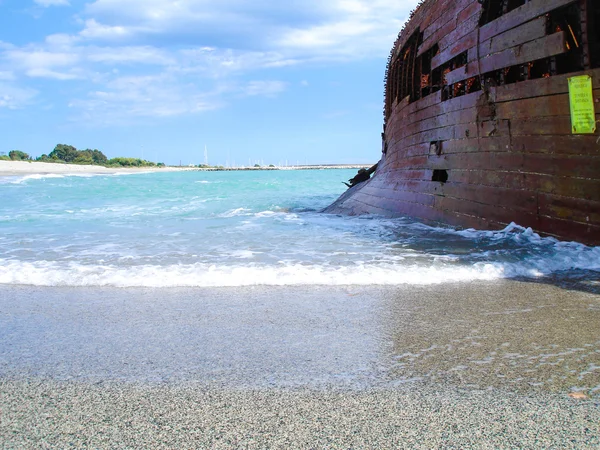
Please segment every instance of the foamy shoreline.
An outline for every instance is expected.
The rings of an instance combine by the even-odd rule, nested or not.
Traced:
[[[155,172],[181,171],[190,170],[188,167],[168,167],[112,168],[95,165],[87,165],[67,164],[26,161],[0,161],[0,176],[12,176],[41,174],[39,175],[54,174],[103,174],[126,173]]]

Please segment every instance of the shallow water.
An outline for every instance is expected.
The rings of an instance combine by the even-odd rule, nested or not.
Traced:
[[[67,380],[89,382],[193,383],[200,386],[235,388],[337,388],[359,390],[424,384],[472,389],[498,389],[517,392],[581,393],[588,397],[600,397],[600,295],[570,290],[547,284],[503,280],[418,286],[312,286],[201,288],[132,288],[0,286],[0,378]]]

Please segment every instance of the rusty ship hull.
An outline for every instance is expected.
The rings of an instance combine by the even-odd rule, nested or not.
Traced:
[[[580,133],[575,129],[570,107],[569,78],[583,76],[591,77],[594,122],[600,119],[600,0],[424,0],[400,32],[391,52],[386,73],[382,157],[372,178],[351,188],[324,212],[355,214],[373,213],[388,216],[409,216],[432,222],[481,229],[500,229],[513,222],[542,234],[592,245],[600,245],[600,136],[597,130]]]

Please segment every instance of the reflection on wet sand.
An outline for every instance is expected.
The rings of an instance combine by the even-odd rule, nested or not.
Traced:
[[[474,390],[494,387],[517,392],[533,391],[600,397],[600,294],[551,284],[503,280],[494,282],[455,283],[421,286],[259,287],[216,289],[127,289],[0,287],[0,378],[74,380],[85,382],[184,383],[241,388],[332,388],[361,390],[394,387],[416,381],[432,389],[447,387]]]
[[[437,288],[412,286],[390,299],[387,305],[390,313],[385,324],[383,340],[388,361],[387,375],[393,383],[419,379],[481,389],[492,387],[520,391],[539,389],[552,392],[576,392],[588,396],[600,396],[600,296],[594,293],[571,290],[551,285],[509,281],[500,281],[496,283],[446,284]]]

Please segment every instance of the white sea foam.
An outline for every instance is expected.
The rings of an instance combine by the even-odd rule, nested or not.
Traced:
[[[226,212],[219,215],[219,217],[226,218],[251,215],[251,210],[246,208],[235,208],[237,209],[230,210]]]
[[[65,178],[67,175],[57,174],[30,174],[30,175],[11,177],[10,182],[14,184],[20,184],[31,180],[54,179]]]
[[[396,285],[409,284],[422,285],[479,280],[491,280],[502,278],[504,274],[503,268],[492,264],[478,264],[471,267],[451,267],[443,269],[432,267],[409,266],[400,268],[393,265],[370,266],[364,265],[340,267],[294,264],[274,266],[232,265],[223,266],[204,264],[157,266],[148,265],[127,267],[95,265],[85,265],[77,263],[62,264],[54,262],[25,263],[13,261],[3,264],[0,268],[0,284],[50,286],[104,286],[127,287],[217,287],[267,285],[277,286],[286,285]]]
[[[572,259],[562,268],[559,261],[552,263],[548,261],[538,267],[531,267],[529,263],[487,263],[479,262],[471,265],[439,264],[430,265],[382,263],[378,264],[358,263],[346,266],[316,265],[282,262],[276,265],[236,264],[219,265],[202,263],[188,264],[123,266],[107,265],[87,265],[75,262],[68,263],[39,261],[34,262],[0,261],[0,284],[51,286],[173,287],[178,286],[203,287],[270,285],[427,285],[453,282],[466,282],[480,280],[493,280],[517,276],[534,277],[543,276],[550,269],[573,268]],[[252,252],[241,252],[236,255],[239,260],[252,256]],[[579,260],[577,267],[584,269],[591,265]]]
[[[72,177],[77,178],[115,177],[156,173],[153,171],[141,171],[129,172],[123,172],[119,171],[111,172],[110,171],[99,173],[50,173],[19,175],[13,175],[1,177],[2,182],[14,184],[21,184],[33,180],[59,179]]]

